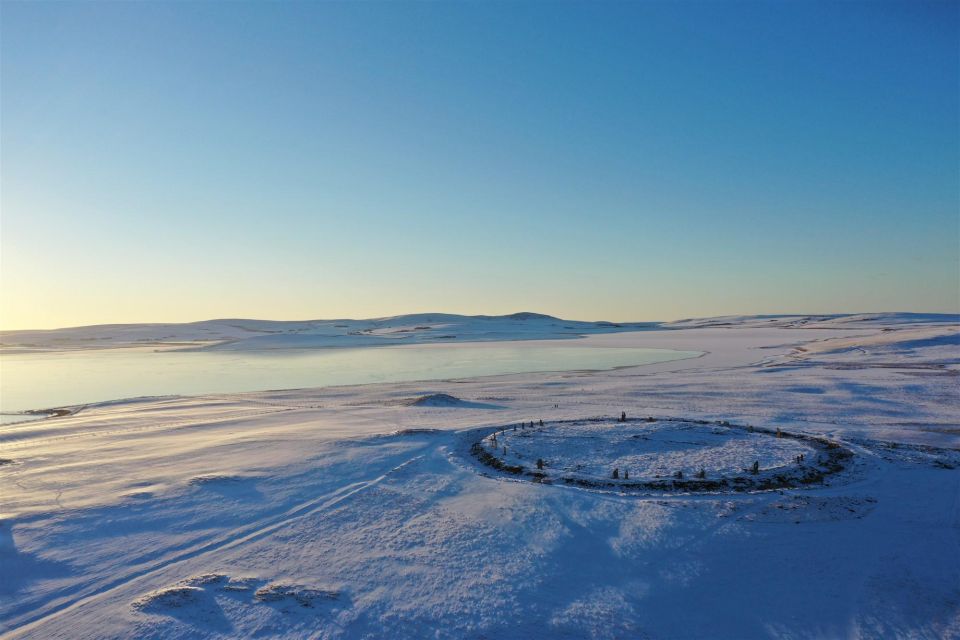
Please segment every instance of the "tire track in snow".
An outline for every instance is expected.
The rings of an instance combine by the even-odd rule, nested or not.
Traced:
[[[213,541],[205,542],[192,546],[150,566],[127,574],[98,587],[91,592],[53,606],[44,611],[26,615],[8,630],[3,632],[0,638],[10,638],[21,637],[47,622],[129,585],[149,577],[168,567],[217,551],[222,551],[258,540],[299,519],[307,517],[331,508],[359,493],[380,483],[394,473],[423,458],[427,455],[422,453],[405,460],[400,464],[373,478],[352,483],[328,493],[295,506],[278,516],[235,529],[226,535]],[[428,442],[423,448],[434,445]]]

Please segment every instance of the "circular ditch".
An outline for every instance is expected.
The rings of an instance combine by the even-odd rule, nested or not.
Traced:
[[[672,418],[623,419],[595,419],[536,423],[526,422],[497,428],[472,444],[471,452],[483,464],[500,473],[543,483],[559,483],[591,488],[631,491],[684,492],[765,491],[823,483],[827,477],[843,471],[853,458],[852,452],[841,444],[823,437],[734,424],[724,421],[701,421]]]

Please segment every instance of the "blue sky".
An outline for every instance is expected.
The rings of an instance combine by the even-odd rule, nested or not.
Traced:
[[[580,319],[645,320],[722,314],[960,309],[960,152],[958,148],[960,9],[956,3],[683,2],[209,3],[4,2],[0,14],[2,30],[0,281],[0,322],[4,328],[40,328],[107,322],[184,321],[217,317],[302,318],[379,316],[424,311],[498,314],[527,309]]]

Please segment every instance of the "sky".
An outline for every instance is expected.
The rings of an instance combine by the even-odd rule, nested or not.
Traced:
[[[15,329],[130,322],[173,322],[232,317],[280,319],[361,318],[420,312],[495,314],[526,310],[585,320],[658,320],[731,314],[960,310],[960,4],[949,2],[307,2],[5,2],[0,10],[0,328]]]

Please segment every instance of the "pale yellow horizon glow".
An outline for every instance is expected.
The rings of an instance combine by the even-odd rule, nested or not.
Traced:
[[[256,283],[250,295],[214,288],[179,286],[170,282],[154,283],[143,290],[114,283],[99,287],[67,281],[60,285],[46,281],[32,282],[4,280],[0,303],[0,331],[49,329],[102,324],[179,323],[228,318],[287,320],[366,319],[418,313],[449,313],[467,315],[503,315],[523,311],[543,313],[570,320],[629,322],[662,321],[723,315],[860,313],[889,311],[956,312],[929,304],[904,309],[883,296],[859,294],[847,297],[846,303],[824,307],[822,296],[771,295],[767,307],[748,296],[725,293],[722,284],[680,287],[646,283],[621,297],[600,286],[589,292],[569,292],[553,283],[532,283],[501,292],[489,283],[446,292],[418,291],[416,287],[386,287],[375,282],[366,287],[331,285],[315,291],[271,287],[266,283]]]

